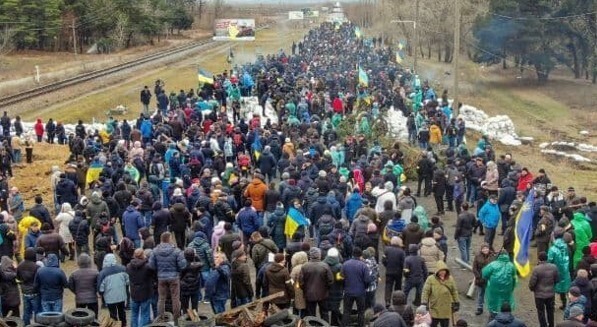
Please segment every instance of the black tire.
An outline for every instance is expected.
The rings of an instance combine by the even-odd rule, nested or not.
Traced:
[[[82,308],[78,308],[69,310],[65,314],[65,320],[68,324],[76,326],[83,326],[91,324],[95,319],[95,315],[94,311],[88,309]]]
[[[287,318],[282,321],[278,323],[273,325],[272,327],[296,327],[299,321],[299,317],[298,316],[290,315]]]
[[[32,322],[30,325],[26,326],[27,327],[49,327],[46,325]]]
[[[23,320],[17,317],[7,317],[3,318],[5,324],[10,327],[25,327],[24,324]]]
[[[152,323],[145,326],[143,327],[172,327],[172,325],[168,323],[162,322],[160,323]]]
[[[269,327],[288,318],[289,314],[288,310],[282,310],[278,312],[268,316],[264,321],[263,324],[265,327]]]
[[[172,313],[168,312],[165,312],[161,315],[160,315],[154,319],[153,323],[163,323],[170,322],[174,321],[174,317]]]
[[[303,319],[303,323],[304,321],[306,327],[329,327],[330,325],[324,320],[317,317],[312,316],[308,316],[304,318]]]
[[[37,313],[35,317],[35,321],[40,324],[47,325],[55,325],[64,322],[64,314],[61,312],[45,312],[41,313]]]

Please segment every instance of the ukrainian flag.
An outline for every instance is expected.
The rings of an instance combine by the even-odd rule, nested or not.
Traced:
[[[87,171],[86,178],[86,183],[88,186],[93,182],[98,180],[103,169],[103,165],[100,161],[95,161],[90,164],[90,165]]]
[[[354,33],[357,39],[360,39],[362,37],[362,33],[359,27],[355,27],[354,29]]]
[[[534,214],[533,205],[535,194],[534,190],[531,190],[518,214],[516,218],[515,227],[514,254],[514,263],[521,277],[525,277],[529,275],[531,271],[531,268],[529,260],[529,250],[532,231],[532,223]]]
[[[255,161],[257,162],[259,160],[263,147],[260,138],[259,134],[257,131],[257,129],[255,129],[254,139],[252,144],[252,148]]]
[[[359,85],[366,87],[368,87],[368,76],[366,72],[362,69],[360,65],[358,65],[358,75]]]
[[[305,226],[308,224],[306,219],[302,213],[293,207],[291,207],[288,212],[286,219],[285,225],[285,229],[284,234],[290,238],[297,230],[301,226]]]
[[[209,84],[213,84],[213,75],[202,69],[199,69],[198,72],[198,80],[200,83]]]

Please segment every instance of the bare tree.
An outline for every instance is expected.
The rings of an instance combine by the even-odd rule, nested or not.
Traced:
[[[217,19],[222,17],[223,9],[224,9],[225,1],[223,0],[214,0],[214,11],[215,19]]]
[[[119,49],[123,48],[126,44],[129,33],[128,34],[129,24],[128,17],[124,14],[121,13],[116,15],[116,25],[113,36],[115,48]]]

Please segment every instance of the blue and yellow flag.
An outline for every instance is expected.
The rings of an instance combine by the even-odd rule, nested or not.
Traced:
[[[259,134],[257,131],[257,129],[255,129],[254,134],[254,139],[251,147],[252,147],[254,158],[256,162],[258,161],[262,152],[263,148]]]
[[[86,185],[88,186],[93,182],[98,180],[100,176],[100,174],[103,170],[104,167],[102,163],[98,161],[93,161],[90,165],[87,171],[86,176]]]
[[[213,75],[202,69],[199,69],[198,72],[198,81],[201,83],[209,84],[213,84]]]
[[[535,191],[531,190],[522,207],[519,211],[516,217],[515,226],[514,253],[514,263],[521,277],[525,277],[529,275],[531,271],[531,268],[529,258],[529,250],[532,233],[532,223],[534,214],[533,205],[535,197]]]
[[[368,76],[366,72],[362,69],[360,65],[358,65],[358,77],[359,85],[363,86],[368,87]]]
[[[288,212],[286,219],[285,226],[285,230],[284,232],[290,239],[300,226],[305,226],[308,224],[306,219],[302,213],[293,207],[291,207]]]
[[[355,27],[354,29],[354,33],[356,38],[359,39],[362,37],[362,33],[359,27]]]

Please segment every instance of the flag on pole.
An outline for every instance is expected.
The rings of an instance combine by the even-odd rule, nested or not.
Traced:
[[[365,70],[362,69],[360,65],[358,65],[358,77],[359,85],[366,87],[368,87],[368,76]]]
[[[103,170],[104,166],[101,162],[97,161],[93,161],[87,170],[86,177],[86,185],[88,186],[93,182],[98,180],[100,176],[100,174]]]
[[[529,258],[529,252],[532,229],[532,223],[534,214],[533,205],[535,197],[535,191],[531,190],[522,207],[519,211],[516,217],[515,224],[514,255],[514,263],[521,277],[525,277],[529,275],[531,271],[531,268]]]
[[[252,148],[254,156],[255,161],[257,162],[259,159],[263,148],[259,134],[257,131],[256,127],[254,130],[254,139],[252,144]]]
[[[362,33],[359,27],[355,27],[354,29],[355,37],[359,39],[362,37]]]
[[[285,226],[285,230],[284,232],[287,237],[291,238],[300,226],[305,226],[309,224],[303,214],[295,208],[291,207],[288,212],[286,219]]]
[[[202,69],[199,69],[198,72],[198,81],[201,83],[209,84],[213,84],[213,75]]]
[[[396,61],[398,64],[402,64],[404,60],[405,56],[405,55],[404,51],[400,50],[398,51],[396,51]]]

